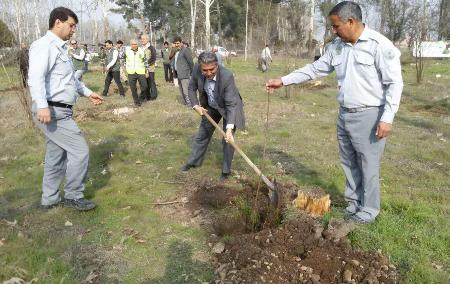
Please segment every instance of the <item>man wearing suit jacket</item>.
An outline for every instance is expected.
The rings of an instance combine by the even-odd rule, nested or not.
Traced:
[[[179,36],[176,36],[173,41],[175,48],[179,50],[175,56],[175,61],[174,65],[177,76],[178,82],[181,98],[181,102],[188,106],[192,105],[191,104],[188,93],[189,82],[193,68],[194,64],[193,62],[191,50],[183,45],[182,40]]]
[[[225,68],[219,65],[216,55],[211,52],[204,52],[198,56],[198,64],[194,66],[192,77],[189,83],[188,93],[191,104],[193,108],[202,118],[198,132],[193,142],[191,154],[187,162],[180,170],[185,172],[194,167],[200,166],[203,161],[207,148],[215,129],[214,126],[202,115],[206,112],[218,123],[223,117],[223,128],[226,133],[226,137],[223,141],[223,152],[224,158],[222,167],[221,180],[227,179],[230,175],[231,171],[231,165],[234,153],[234,148],[228,142],[233,141],[233,134],[236,128],[245,128],[245,120],[242,100],[238,90],[235,84],[233,74]],[[197,99],[197,90],[200,96]]]

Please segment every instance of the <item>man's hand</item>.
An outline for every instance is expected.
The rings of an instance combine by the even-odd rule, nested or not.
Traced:
[[[95,93],[93,93],[89,96],[89,100],[95,105],[98,105],[102,104],[102,103],[104,99],[102,97]]]
[[[281,79],[270,79],[266,84],[266,90],[272,93],[274,89],[277,89],[283,86],[283,83]]]
[[[377,127],[376,134],[377,138],[380,139],[387,137],[391,132],[392,130],[392,124],[380,121]]]
[[[208,112],[207,111],[206,109],[202,107],[197,105],[197,106],[194,107],[194,110],[201,116],[205,115],[203,114]]]
[[[37,120],[42,123],[45,124],[46,124],[50,123],[51,119],[51,114],[49,109],[48,107],[46,108],[42,108],[38,109],[37,114]]]
[[[233,129],[229,128],[226,131],[226,135],[225,140],[227,143],[234,142],[234,140],[232,130]]]

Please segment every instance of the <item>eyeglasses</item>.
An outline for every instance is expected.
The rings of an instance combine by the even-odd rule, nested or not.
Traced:
[[[70,28],[72,28],[76,27],[77,24],[72,22],[66,21],[62,22],[65,23],[69,24]]]

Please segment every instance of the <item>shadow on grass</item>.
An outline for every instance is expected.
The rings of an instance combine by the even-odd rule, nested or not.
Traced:
[[[339,190],[335,183],[329,183],[322,178],[320,174],[316,170],[309,168],[297,160],[292,156],[280,150],[272,148],[266,148],[266,156],[271,160],[273,164],[281,163],[286,171],[286,173],[294,177],[302,183],[306,185],[315,186],[319,187],[323,189],[330,194],[334,204],[338,206],[345,206],[346,203],[343,194]],[[252,148],[252,152],[255,152],[254,156],[263,156],[263,146],[258,145]]]
[[[95,192],[100,189],[107,185],[111,177],[111,173],[108,169],[108,165],[113,155],[119,153],[123,154],[127,154],[128,150],[123,146],[124,142],[127,138],[121,135],[115,135],[105,139],[103,142],[96,145],[90,148],[90,164],[88,174],[89,175],[87,184],[86,189],[86,194],[87,198],[95,197]]]
[[[32,174],[27,177],[33,180],[25,185],[18,185],[0,194],[0,218],[10,220],[19,219],[30,212],[30,210],[39,210],[40,198],[42,191],[42,170],[36,170]],[[109,138],[103,142],[90,148],[90,164],[88,174],[88,179],[85,192],[86,198],[91,198],[95,195],[95,191],[107,185],[111,177],[111,172],[102,170],[106,169],[111,158],[111,153],[124,152],[128,152],[122,145],[126,138],[120,135],[116,135]],[[24,168],[20,161],[17,161],[18,165],[10,165],[11,168]],[[15,178],[21,178],[23,172]],[[63,189],[64,181],[59,188]],[[62,191],[59,195],[63,196]]]
[[[146,284],[167,283],[202,283],[211,281],[213,277],[211,267],[206,264],[192,259],[192,246],[188,243],[180,240],[176,240],[171,242],[168,249],[167,263],[164,275],[160,278],[146,280],[142,282]]]
[[[400,121],[408,125],[423,129],[432,130],[436,129],[436,126],[431,122],[425,120],[421,118],[414,118],[398,115],[396,117],[397,122],[398,121]]]

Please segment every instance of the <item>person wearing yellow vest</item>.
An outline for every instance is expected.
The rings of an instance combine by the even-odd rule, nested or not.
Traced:
[[[126,70],[128,74],[128,80],[134,102],[136,106],[141,106],[142,102],[145,100],[147,89],[146,71],[145,64],[145,54],[144,50],[138,48],[138,44],[137,40],[130,40],[130,46],[126,48],[125,56],[126,64]],[[139,81],[141,91],[138,97],[137,90],[137,81]]]

